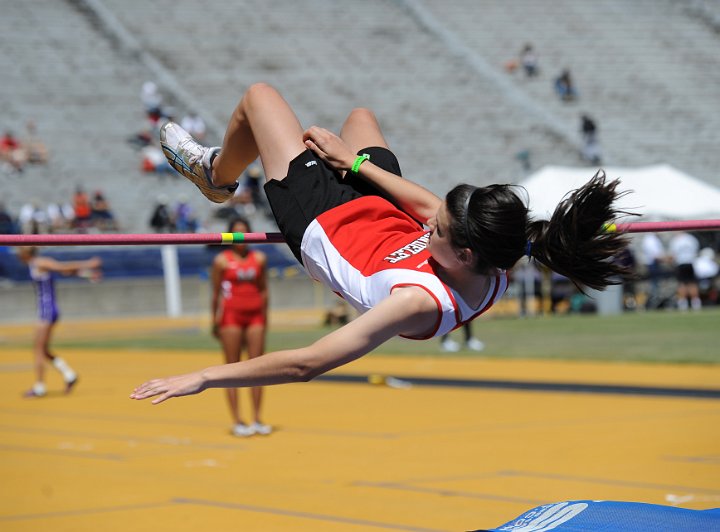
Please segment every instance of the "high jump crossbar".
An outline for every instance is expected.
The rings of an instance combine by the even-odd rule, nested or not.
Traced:
[[[281,243],[285,241],[281,233],[249,233],[212,233],[140,234],[46,234],[24,235],[0,235],[0,245],[11,246],[63,246],[138,245],[221,245],[246,244],[266,244]],[[720,230],[720,219],[698,220],[655,222],[641,222],[610,224],[605,227],[607,232],[632,233],[682,231],[705,231]]]

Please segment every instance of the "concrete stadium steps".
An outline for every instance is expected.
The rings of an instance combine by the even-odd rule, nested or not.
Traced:
[[[588,112],[598,120],[601,141],[607,164],[632,166],[664,161],[709,180],[719,183],[713,169],[720,163],[720,154],[711,147],[719,142],[720,115],[709,116],[708,109],[720,108],[720,73],[709,65],[716,65],[720,42],[719,37],[695,17],[688,16],[687,3],[649,0],[626,2],[622,0],[604,0],[597,2],[483,2],[481,11],[470,2],[422,3],[444,25],[453,29],[470,48],[498,68],[516,55],[525,42],[533,43],[539,57],[540,76],[528,80],[519,71],[512,76],[516,84],[557,119],[578,129],[580,112]],[[580,93],[580,101],[570,104],[561,103],[553,93],[553,80],[565,66],[570,68]],[[468,16],[473,10],[478,16]]]

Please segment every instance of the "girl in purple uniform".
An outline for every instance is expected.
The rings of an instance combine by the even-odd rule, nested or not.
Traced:
[[[28,265],[37,296],[38,319],[33,346],[36,381],[32,388],[25,393],[24,397],[42,397],[46,395],[45,376],[45,362],[49,360],[62,375],[65,382],[65,393],[69,393],[77,382],[78,378],[77,374],[62,358],[51,353],[49,347],[52,332],[59,316],[54,285],[53,273],[59,273],[63,275],[72,275],[87,276],[91,278],[98,278],[101,261],[98,257],[82,261],[59,261],[49,257],[42,257],[37,255],[37,247],[24,247],[19,249],[19,258]]]

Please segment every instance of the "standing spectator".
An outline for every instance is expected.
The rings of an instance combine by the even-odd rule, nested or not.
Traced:
[[[82,230],[86,229],[91,225],[92,219],[92,210],[89,198],[81,185],[78,185],[73,196],[73,209],[75,214],[74,221],[74,228]]]
[[[712,304],[717,304],[718,300],[717,288],[715,284],[715,280],[720,272],[720,266],[715,258],[715,252],[711,247],[707,247],[700,250],[698,257],[693,264],[698,283],[701,302],[703,300]]]
[[[524,70],[527,78],[531,78],[537,76],[539,72],[538,65],[538,59],[532,44],[526,43],[522,49],[520,55],[520,63]]]
[[[577,94],[569,69],[564,69],[556,79],[554,85],[555,90],[560,99],[567,102],[576,100]]]
[[[474,351],[482,351],[485,347],[484,343],[472,334],[471,322],[466,322],[463,327],[465,346]],[[450,337],[450,332],[441,337],[441,346],[444,352],[458,352],[461,348],[461,344]]]
[[[65,393],[69,393],[78,381],[77,373],[60,357],[50,352],[50,343],[53,330],[59,319],[59,312],[56,300],[53,273],[59,273],[65,275],[87,275],[91,278],[99,278],[100,258],[93,258],[83,261],[73,261],[63,262],[47,257],[37,256],[37,247],[24,247],[19,250],[20,259],[29,266],[31,278],[34,284],[37,298],[38,324],[36,328],[34,344],[34,366],[36,379],[34,386],[23,395],[27,398],[46,396],[45,375],[45,363],[49,361],[62,375],[65,382]]]
[[[584,113],[581,117],[581,133],[583,144],[581,155],[582,159],[593,164],[601,165],[601,151],[598,139],[598,127],[595,121],[589,116]]]
[[[195,111],[191,111],[181,120],[181,126],[199,142],[201,142],[205,139],[207,131],[206,125],[203,119]]]
[[[677,293],[677,305],[680,310],[688,310],[688,299],[693,310],[700,310],[702,305],[699,295],[699,289],[693,265],[698,256],[699,250],[699,242],[694,236],[686,232],[680,232],[671,239],[669,245],[669,251],[676,267]]]
[[[662,241],[656,233],[646,233],[643,237],[641,243],[641,259],[645,269],[649,286],[648,295],[645,304],[645,309],[652,309],[659,307],[659,285],[662,272],[662,264],[665,259],[665,250]]]
[[[211,312],[213,327],[213,335],[221,341],[226,364],[239,362],[244,349],[250,360],[264,355],[267,317],[268,295],[266,276],[266,257],[262,252],[250,250],[246,244],[235,244],[230,249],[220,252],[214,259],[211,272],[212,291]],[[251,393],[254,423],[247,425],[243,420],[240,412],[237,388],[227,388],[227,398],[234,424],[232,432],[235,436],[268,435],[272,429],[261,421],[261,412],[263,388],[256,386],[251,388]],[[236,218],[229,222],[228,232],[250,232],[250,226],[246,219]]]
[[[159,196],[149,222],[150,225],[156,233],[168,233],[173,231],[174,225],[170,212],[167,206],[167,199],[163,196]]]

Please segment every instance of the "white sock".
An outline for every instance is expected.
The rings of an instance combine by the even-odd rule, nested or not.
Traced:
[[[61,373],[65,382],[70,382],[76,379],[76,372],[71,368],[68,365],[61,357],[57,356],[53,360],[53,364],[56,369]]]
[[[32,389],[33,393],[37,396],[42,396],[46,395],[46,387],[44,383],[42,382],[37,382],[33,385]]]
[[[687,299],[683,298],[681,299],[679,299],[677,303],[678,309],[683,310],[687,310],[688,308],[688,303]]]
[[[697,310],[701,309],[702,307],[702,303],[700,298],[694,297],[696,298],[692,298],[691,303],[692,309]]]

